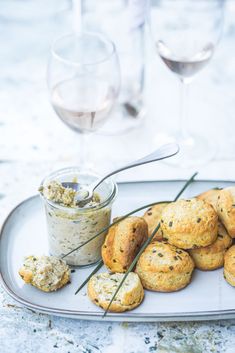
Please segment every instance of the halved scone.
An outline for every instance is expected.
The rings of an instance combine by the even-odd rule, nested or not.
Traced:
[[[48,292],[55,291],[64,286],[69,282],[70,278],[70,270],[68,266],[65,261],[56,257],[52,256],[29,256],[25,258],[22,268],[20,268],[19,273],[21,277],[25,282],[34,286],[43,291]]]
[[[87,293],[92,302],[96,305],[106,310],[117,288],[124,276],[124,274],[118,273],[113,274],[109,273],[100,273],[92,276],[88,283]],[[143,287],[139,278],[137,274],[130,272],[127,277],[117,295],[115,299],[112,303],[109,309],[110,312],[122,312],[133,309],[140,305],[144,297],[144,292]]]

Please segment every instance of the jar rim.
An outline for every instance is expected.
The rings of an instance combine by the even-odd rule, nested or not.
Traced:
[[[78,167],[74,166],[75,167],[68,167],[57,170],[52,172],[45,177],[43,179],[40,185],[39,192],[43,200],[55,209],[61,210],[67,212],[74,214],[78,214],[92,212],[90,211],[98,210],[103,208],[112,202],[115,198],[117,194],[118,190],[117,184],[111,179],[110,178],[105,180],[104,183],[108,182],[111,187],[111,191],[107,197],[101,202],[96,205],[81,208],[77,207],[70,207],[63,205],[60,204],[47,199],[40,190],[41,187],[45,186],[45,183],[50,180],[53,180],[53,176],[55,179],[64,174],[69,174],[69,173],[73,174],[73,173],[78,176],[81,175],[85,175],[98,178],[100,177],[99,175],[89,172],[84,171],[83,173]]]

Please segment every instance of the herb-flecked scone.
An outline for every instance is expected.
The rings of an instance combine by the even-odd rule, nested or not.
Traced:
[[[171,292],[179,290],[190,284],[192,273],[194,269],[194,262],[187,252],[164,242],[155,241],[147,247],[138,260],[135,272],[140,276],[143,287],[150,290],[162,292]]]
[[[128,268],[137,254],[140,248],[147,239],[148,237],[148,227],[146,222],[143,218],[139,217],[128,217],[111,227],[105,239],[105,241],[102,247],[102,258],[104,263],[108,269],[112,272],[125,272]]]
[[[225,279],[230,285],[235,286],[235,245],[233,245],[233,246],[229,248],[227,252],[225,253],[224,264],[224,277]]]
[[[220,191],[218,196],[217,207],[217,212],[219,216],[220,219],[226,228],[229,234],[232,238],[235,238],[235,187],[229,187]]]
[[[161,219],[161,215],[163,210],[166,206],[169,203],[164,203],[160,204],[157,204],[148,209],[143,216],[143,217],[146,221],[148,225],[148,234],[150,237],[152,233],[159,223]],[[161,228],[159,228],[153,239],[160,240],[164,239],[163,238],[163,236]]]
[[[196,198],[199,199],[203,200],[207,202],[213,206],[216,211],[217,209],[217,204],[218,196],[220,192],[220,189],[210,189],[198,195]]]
[[[48,292],[55,291],[64,286],[70,281],[70,270],[68,266],[65,261],[56,257],[52,256],[29,256],[25,258],[22,268],[20,268],[19,273],[22,278],[25,282],[34,286],[43,291]]]
[[[163,237],[171,244],[183,249],[188,249],[204,247],[213,243],[217,239],[218,223],[218,216],[212,205],[203,200],[192,198],[194,199],[183,200],[179,200],[168,205],[163,209],[161,220],[161,228],[163,232]]]
[[[197,268],[201,270],[214,270],[223,266],[224,264],[224,256],[226,251],[232,244],[232,238],[228,234],[226,230],[223,225],[219,221],[218,228],[218,237],[214,243],[206,247],[195,249],[188,250]]]
[[[102,308],[106,310],[116,290],[124,276],[124,274],[118,273],[113,274],[107,273],[101,273],[92,276],[88,283],[87,292],[89,297],[93,303]],[[109,309],[110,312],[122,312],[133,309],[140,305],[144,297],[144,290],[138,275],[133,272],[130,272],[125,280],[111,305]]]

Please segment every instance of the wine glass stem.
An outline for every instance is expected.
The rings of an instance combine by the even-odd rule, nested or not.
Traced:
[[[80,135],[80,139],[79,158],[79,164],[81,168],[82,169],[80,170],[87,171],[90,167],[89,161],[90,163],[89,156],[89,146],[90,134],[88,133],[81,133]]]
[[[189,90],[188,83],[185,82],[181,77],[180,82],[180,107],[179,126],[179,131],[180,139],[185,140],[189,138],[190,136],[188,132],[187,125],[188,127],[188,107],[189,109],[188,100],[188,96]]]

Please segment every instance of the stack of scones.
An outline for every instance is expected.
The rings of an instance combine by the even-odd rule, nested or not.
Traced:
[[[229,187],[224,189],[211,189],[192,199],[183,199],[170,203],[158,204],[148,209],[142,217],[129,217],[121,221],[110,228],[102,248],[102,255],[103,261],[109,271],[92,276],[88,284],[88,296],[94,303],[104,309],[108,308],[109,302],[133,260],[146,240],[160,222],[160,228],[151,242],[140,256],[134,272],[130,272],[121,289],[110,306],[109,311],[118,312],[133,309],[141,303],[144,297],[144,289],[159,292],[173,292],[185,288],[191,281],[194,268],[205,271],[211,271],[224,266],[224,278],[230,285],[235,286],[235,245],[231,246],[235,235],[235,187]]]

